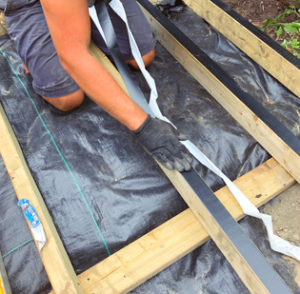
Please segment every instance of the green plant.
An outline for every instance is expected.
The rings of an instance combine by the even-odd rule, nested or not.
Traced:
[[[282,46],[287,49],[300,59],[300,5],[300,0],[298,0],[299,3],[289,5],[289,8],[285,9],[283,13],[280,14],[274,18],[268,18],[265,22],[262,28],[263,31],[270,27],[273,29],[276,35],[276,39],[281,42]],[[293,21],[284,21],[288,18],[289,19],[293,19]]]

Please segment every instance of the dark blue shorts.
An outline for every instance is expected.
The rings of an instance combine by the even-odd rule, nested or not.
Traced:
[[[8,33],[10,37],[14,42],[17,51],[28,68],[33,78],[33,86],[35,90],[39,95],[47,97],[61,97],[71,93],[79,89],[79,87],[71,77],[66,72],[62,67],[51,39],[41,6],[39,1],[31,5],[26,6],[20,9],[9,12],[5,15]],[[147,20],[138,6],[135,0],[121,0],[127,13],[128,21],[142,55],[144,55],[152,50],[155,45],[155,39]],[[117,42],[125,60],[133,59],[131,54],[126,27],[122,20],[109,8],[109,10],[117,38]],[[91,37],[99,48],[108,54],[104,41],[92,23]]]

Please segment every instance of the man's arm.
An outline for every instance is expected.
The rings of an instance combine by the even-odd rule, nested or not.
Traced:
[[[93,99],[96,103],[131,130],[136,130],[145,120],[147,115],[136,103],[131,100],[102,65],[98,63],[96,59],[92,57],[88,50],[90,42],[91,29],[90,20],[88,11],[87,0],[41,0],[42,5],[52,39],[57,52],[63,67],[72,77],[87,95]]]
[[[190,170],[192,159],[189,153],[179,141],[180,135],[171,125],[163,121],[151,118],[132,100],[126,94],[119,86],[110,74],[98,62],[95,58],[91,56],[88,49],[90,42],[91,29],[90,20],[88,11],[87,0],[40,0],[46,19],[53,42],[63,67],[77,83],[83,91],[105,110],[135,133],[138,140],[144,148],[169,169],[186,170]]]

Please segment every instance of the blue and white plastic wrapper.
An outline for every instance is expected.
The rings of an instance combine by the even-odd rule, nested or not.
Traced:
[[[270,245],[273,250],[294,258],[300,261],[300,247],[293,245],[287,241],[279,237],[273,233],[272,218],[271,216],[259,212],[259,211],[236,185],[212,162],[207,158],[205,154],[190,141],[186,140],[181,142],[198,161],[220,177],[221,177],[233,195],[240,205],[244,213],[247,215],[261,219],[266,227]],[[128,24],[126,13],[122,3],[118,0],[111,0],[109,4],[114,11],[126,24],[132,54],[136,61],[147,83],[151,90],[149,104],[151,110],[154,116],[173,125],[177,129],[175,125],[164,116],[162,114],[158,106],[157,101],[158,96],[155,81],[145,67],[139,50],[132,33]],[[104,40],[106,40],[105,36],[98,19],[95,7],[89,8],[90,16],[95,24]]]
[[[31,229],[32,234],[34,238],[38,245],[39,251],[41,251],[46,242],[46,238],[44,230],[39,218],[34,208],[31,204],[28,199],[22,198],[18,203],[18,204],[21,208],[26,219],[29,221]]]

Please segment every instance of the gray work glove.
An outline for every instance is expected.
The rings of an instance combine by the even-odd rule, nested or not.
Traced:
[[[189,152],[178,140],[186,140],[186,138],[181,134],[170,124],[159,119],[148,116],[144,123],[134,132],[140,144],[160,162],[168,169],[175,169],[181,172],[185,170],[187,171],[191,169],[192,157]]]

